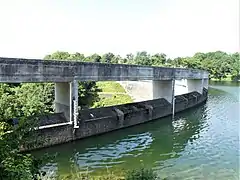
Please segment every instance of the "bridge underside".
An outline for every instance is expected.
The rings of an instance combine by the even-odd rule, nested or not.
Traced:
[[[192,92],[197,92],[201,94],[203,93],[203,88],[208,89],[208,79],[196,80],[186,80],[176,81],[181,84],[176,84],[175,80],[150,81],[125,81],[120,83],[125,89],[132,98],[137,102],[150,100],[154,100],[163,98],[173,105],[174,103],[174,98],[176,95],[185,94]],[[55,109],[56,113],[63,112],[66,118],[75,125],[76,129],[78,126],[77,118],[78,112],[78,102],[77,104],[78,96],[78,90],[77,81],[69,83],[63,82],[59,83],[55,83]]]

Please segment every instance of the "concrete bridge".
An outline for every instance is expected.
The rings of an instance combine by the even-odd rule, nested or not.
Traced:
[[[70,124],[74,124],[74,128],[78,128],[78,124],[77,120],[78,116],[78,81],[123,81],[123,84],[130,81],[136,81],[137,85],[136,92],[140,88],[146,88],[145,95],[148,100],[153,100],[155,99],[164,98],[173,105],[173,114],[174,110],[175,80],[184,80],[186,89],[186,93],[197,91],[202,94],[204,88],[208,89],[208,72],[200,70],[192,69],[175,68],[155,67],[133,65],[94,63],[71,61],[42,60],[36,59],[28,59],[8,58],[0,57],[0,83],[22,83],[26,82],[30,83],[51,82],[55,82],[55,112],[64,112],[65,117],[68,119]],[[142,81],[148,80],[147,84]]]

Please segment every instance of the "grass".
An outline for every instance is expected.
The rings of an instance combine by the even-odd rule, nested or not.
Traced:
[[[103,97],[105,96],[100,95],[100,101],[95,103],[93,107],[97,108],[98,107],[104,107],[108,106],[117,105],[129,103],[133,102],[133,101],[129,95],[125,94],[112,94],[112,95],[108,97]]]
[[[103,107],[117,105],[129,103],[133,102],[132,98],[128,95],[124,89],[119,83],[112,81],[103,81],[101,82],[97,82],[97,85],[101,90],[102,88],[102,92],[99,93],[100,101],[96,102],[93,106],[95,108],[99,107]]]
[[[113,81],[101,81],[96,83],[99,88],[102,89],[102,92],[106,92],[117,93],[126,93],[126,92],[122,86],[118,83]]]

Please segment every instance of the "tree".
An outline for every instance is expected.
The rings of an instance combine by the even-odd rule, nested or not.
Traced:
[[[90,61],[93,62],[97,62],[97,63],[101,62],[101,56],[95,53],[96,54],[91,55],[90,57]]]
[[[237,52],[231,55],[231,57],[233,62],[231,72],[232,76],[232,80],[235,80],[236,81],[240,79],[240,53]]]
[[[140,51],[142,52],[137,52],[137,53],[134,60],[134,64],[141,65],[148,65],[148,66],[152,65],[151,58],[150,60],[150,55],[145,51]]]
[[[35,115],[38,113],[42,114],[49,113],[53,112],[54,106],[53,108],[54,96],[54,84],[52,83],[23,83],[21,86],[14,89],[16,98],[19,102],[22,114],[26,117]]]
[[[110,52],[105,54],[104,54],[101,59],[101,62],[106,63],[117,63],[115,57],[116,56],[112,53]]]
[[[164,66],[166,63],[166,54],[160,53],[162,54],[158,53],[156,55],[155,53],[152,57],[151,55],[151,65],[156,66]]]
[[[134,55],[131,53],[126,55],[126,60],[124,61],[128,64],[134,64]]]
[[[31,99],[29,99],[26,101],[21,101],[27,98],[26,94],[20,97],[19,96],[18,92],[22,85],[16,87],[11,85],[5,84],[0,84],[0,143],[0,179],[9,180],[31,180],[37,177],[40,173],[39,169],[45,162],[42,158],[38,159],[34,157],[29,154],[24,154],[20,152],[20,147],[30,147],[34,145],[38,138],[36,131],[34,131],[34,128],[39,126],[38,125],[39,120],[34,117],[27,118],[28,114],[28,105],[24,104]],[[40,108],[31,108],[35,106],[30,106],[31,113],[36,114],[40,114],[43,110]],[[10,120],[17,117],[18,119],[17,125]],[[22,90],[27,93],[29,89],[24,87]],[[31,102],[28,104],[32,104],[32,100]],[[23,111],[25,107],[26,111]],[[34,141],[34,144],[30,143]],[[42,92],[34,93],[37,94]],[[31,97],[33,95],[29,94]],[[40,107],[44,107],[44,105]]]
[[[58,51],[56,52],[54,52],[54,53],[50,55],[47,55],[43,58],[46,59],[51,60],[49,59],[58,60],[67,60],[70,55],[68,52]]]

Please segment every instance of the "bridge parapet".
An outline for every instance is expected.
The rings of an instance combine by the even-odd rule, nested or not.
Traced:
[[[46,60],[30,59],[6,58],[0,58],[0,82],[12,83],[27,82],[70,82],[74,80],[83,81],[126,81],[149,80],[161,80],[184,79],[199,79],[208,78],[208,73],[205,71],[192,69],[174,68],[159,67],[143,66],[136,65],[116,64],[92,63],[87,62],[67,61]]]

